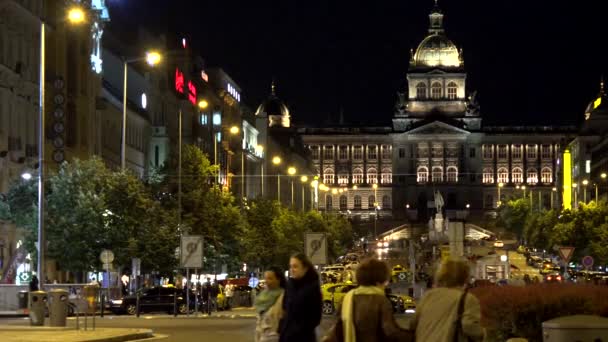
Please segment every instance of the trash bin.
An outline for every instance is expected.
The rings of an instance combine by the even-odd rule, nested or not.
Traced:
[[[32,326],[42,326],[44,325],[47,297],[47,293],[43,291],[34,291],[29,293],[29,305],[30,313],[29,311],[30,322]]]
[[[17,293],[18,299],[18,309],[28,309],[29,292],[27,291],[19,291],[18,295]]]
[[[589,315],[575,315],[556,318],[542,323],[543,337],[543,342],[569,342],[573,341],[582,342],[608,341],[608,318]]]
[[[87,313],[90,314],[95,314],[97,309],[97,305],[99,296],[100,289],[99,285],[95,284],[96,285],[85,285],[84,288],[84,297],[87,303]]]
[[[61,327],[66,326],[67,317],[69,300],[68,291],[61,289],[52,289],[48,294],[49,299],[50,325],[51,326]]]

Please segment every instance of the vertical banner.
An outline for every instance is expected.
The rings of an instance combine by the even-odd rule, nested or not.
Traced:
[[[327,265],[327,241],[325,233],[305,233],[305,252],[306,254],[314,265]]]
[[[181,268],[202,268],[203,264],[203,237],[196,235],[181,236],[180,252],[180,264]]]

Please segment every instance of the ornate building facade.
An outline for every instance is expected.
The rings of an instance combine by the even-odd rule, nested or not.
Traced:
[[[560,194],[556,191],[557,161],[568,134],[576,130],[572,127],[540,126],[484,126],[476,92],[467,93],[463,53],[446,35],[443,24],[444,16],[436,4],[431,12],[428,34],[411,54],[407,79],[408,86],[403,92],[399,92],[391,127],[320,127],[299,129],[311,153],[315,171],[330,189],[320,197],[320,209],[340,211],[366,219],[375,216],[426,220],[434,211],[433,194],[435,190],[442,192],[448,217],[464,217],[474,213],[481,214],[494,211],[500,200],[510,196],[528,196],[534,206],[557,207]]]

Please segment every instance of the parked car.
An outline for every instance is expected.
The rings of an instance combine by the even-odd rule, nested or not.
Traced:
[[[359,286],[353,283],[339,283],[337,284],[326,284],[321,286],[322,298],[322,310],[324,314],[330,315],[334,313],[339,305],[341,304],[347,292]]]
[[[557,266],[546,266],[548,267],[544,267],[540,270],[540,274],[546,275],[549,274],[559,273],[561,270],[561,268]]]
[[[412,310],[416,308],[416,305],[412,297],[405,295],[387,294],[387,297],[390,301],[392,305],[394,313],[403,313],[407,310]]]
[[[161,312],[174,313],[174,304],[176,304],[178,314],[185,314],[188,312],[187,299],[185,290],[178,289],[173,286],[155,286],[155,287],[140,289],[136,294],[124,296],[123,298],[116,300],[111,300],[109,309],[116,314],[125,313],[134,316],[137,312],[137,293],[139,296],[139,308],[140,312]],[[190,290],[190,309],[194,308],[196,295]]]
[[[391,278],[393,282],[401,281],[405,281],[411,278],[409,270],[404,267],[400,265],[395,265],[391,270]]]
[[[562,276],[558,273],[553,273],[545,275],[544,280],[547,283],[561,283],[563,280]]]

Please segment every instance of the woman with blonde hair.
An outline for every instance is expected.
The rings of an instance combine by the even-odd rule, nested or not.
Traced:
[[[481,315],[479,300],[473,295],[468,293],[466,286],[469,279],[470,269],[468,262],[463,259],[450,258],[443,262],[436,273],[434,288],[426,292],[417,307],[415,315],[411,322],[411,328],[416,330],[416,341],[452,342],[459,341],[482,341],[484,334],[480,322]]]

